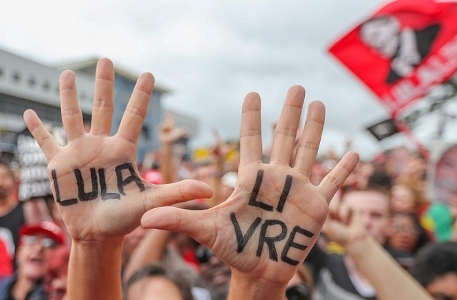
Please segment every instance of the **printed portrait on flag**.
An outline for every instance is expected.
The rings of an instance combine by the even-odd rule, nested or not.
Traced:
[[[429,53],[440,28],[440,24],[432,24],[422,29],[415,30],[409,27],[402,28],[399,20],[395,17],[391,15],[385,15],[370,19],[361,25],[359,33],[363,42],[378,52],[382,56],[390,60],[390,68],[389,73],[385,81],[388,84],[392,84],[401,78],[409,76],[413,73],[414,69],[419,65]]]
[[[457,3],[428,0],[399,0],[390,2],[362,22],[329,47],[329,52],[332,54],[373,91],[393,116],[409,105],[427,94],[432,87],[448,80],[457,70]]]

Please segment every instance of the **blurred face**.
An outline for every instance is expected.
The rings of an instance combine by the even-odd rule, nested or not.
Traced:
[[[231,274],[231,270],[229,266],[216,257],[210,250],[203,246],[200,246],[197,250],[196,254],[198,261],[199,259],[201,276],[205,283],[206,287],[210,292],[214,300],[215,299],[226,299],[228,293],[230,281]]]
[[[415,207],[415,203],[414,196],[411,190],[407,187],[403,185],[394,185],[391,191],[392,193],[391,203],[392,201],[392,208],[394,211],[405,212],[409,212],[414,211]]]
[[[405,215],[395,215],[392,219],[391,226],[389,232],[390,232],[389,243],[394,249],[406,252],[412,252],[416,246],[419,232],[417,227],[412,217]]]
[[[362,39],[369,45],[374,48],[378,51],[385,56],[389,58],[393,57],[396,53],[399,46],[399,35],[400,29],[398,23],[395,19],[391,18],[384,18],[370,21],[363,25],[362,29],[361,34]]]
[[[426,287],[427,292],[436,300],[457,300],[457,274],[453,273],[449,273],[443,276],[442,276],[435,279],[429,284]]]
[[[0,164],[0,200],[3,199],[8,198],[14,190],[14,179],[12,175],[6,166]]]
[[[37,280],[41,279],[45,276],[48,269],[49,262],[56,246],[57,246],[55,241],[47,236],[42,234],[32,235],[28,236],[24,235],[20,237],[20,246],[17,254],[18,270],[19,276],[24,276],[32,280]]]
[[[49,274],[51,278],[48,280],[50,280],[48,288],[48,300],[66,300],[67,298],[67,293],[66,295],[67,290],[68,272],[68,267],[64,267],[59,270],[54,270],[51,275]]]
[[[358,211],[367,230],[379,243],[383,244],[385,243],[387,230],[389,223],[389,198],[381,192],[373,191],[352,191],[345,195],[343,200],[352,210]]]
[[[438,162],[436,166],[435,175],[435,179],[434,181],[437,200],[441,201],[445,203],[450,204],[453,198],[457,197],[457,146],[455,146],[448,150],[447,150]]]
[[[127,299],[130,300],[183,300],[183,298],[178,287],[170,280],[164,277],[152,276],[139,280],[131,285],[128,292]]]

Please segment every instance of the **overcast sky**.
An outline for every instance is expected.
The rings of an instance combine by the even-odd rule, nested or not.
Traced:
[[[261,94],[263,131],[266,147],[271,142],[271,126],[278,117],[288,88],[295,84],[303,85],[307,91],[306,100],[322,100],[328,110],[321,151],[334,146],[339,154],[346,138],[353,137],[354,148],[366,158],[388,144],[380,145],[364,128],[385,118],[388,112],[377,100],[374,94],[326,51],[330,44],[366,18],[387,1],[375,0],[251,1],[179,1],[169,0],[107,1],[103,0],[53,1],[6,1],[0,0],[0,48],[46,64],[56,64],[95,57],[109,57],[117,67],[124,68],[136,74],[146,71],[153,72],[157,84],[173,91],[163,98],[164,106],[200,119],[200,134],[193,145],[204,145],[213,143],[211,128],[218,128],[224,140],[238,136],[241,107],[244,96],[252,90]]]

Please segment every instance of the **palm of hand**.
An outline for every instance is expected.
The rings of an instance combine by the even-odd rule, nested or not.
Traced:
[[[356,153],[348,153],[318,186],[311,185],[309,178],[317,153],[323,126],[325,110],[321,102],[314,102],[310,105],[306,123],[297,147],[295,141],[304,99],[304,89],[298,86],[290,89],[280,118],[275,129],[274,138],[269,165],[262,163],[262,152],[260,128],[260,99],[257,94],[251,93],[245,98],[240,133],[240,163],[236,188],[228,200],[210,209],[203,211],[188,211],[170,207],[153,209],[143,215],[142,222],[143,227],[184,232],[210,248],[218,257],[247,278],[262,278],[268,282],[284,284],[289,281],[315,242],[327,215],[328,203],[352,171],[359,160]]]
[[[307,177],[293,168],[285,166],[280,169],[276,166],[258,163],[249,165],[240,170],[239,184],[229,199],[216,208],[212,221],[218,234],[214,236],[208,236],[209,240],[204,242],[228,264],[239,271],[252,275],[260,273],[265,280],[275,281],[293,276],[296,267],[304,258],[316,240],[327,215],[328,205],[323,195],[319,193],[318,188],[310,183]],[[277,272],[278,264],[285,267],[280,276]]]
[[[76,240],[101,240],[113,238],[121,238],[140,224],[140,217],[145,211],[158,206],[169,205],[191,199],[209,197],[212,191],[205,184],[195,181],[185,181],[171,185],[155,186],[147,183],[140,178],[136,165],[136,145],[151,97],[154,79],[150,73],[143,73],[138,80],[123,116],[119,129],[115,136],[109,137],[113,111],[114,77],[114,68],[112,62],[107,59],[101,59],[97,66],[91,128],[89,133],[85,132],[81,112],[76,93],[75,74],[70,71],[63,72],[60,79],[60,85],[62,120],[67,135],[68,145],[61,148],[42,123],[34,111],[28,109],[24,114],[24,119],[30,131],[37,141],[49,162],[48,169],[51,184],[60,213],[71,237]]]
[[[96,239],[103,235],[107,237],[125,234],[129,232],[138,225],[138,220],[142,213],[137,211],[135,203],[145,201],[145,188],[153,188],[139,179],[135,164],[135,149],[134,145],[119,137],[104,137],[88,134],[72,141],[59,152],[49,163],[48,168],[52,182],[54,196],[58,204],[58,208],[64,222],[71,236],[75,239]],[[137,181],[131,180],[128,184],[122,185],[117,184],[131,177],[136,176]],[[116,168],[122,168],[121,172],[116,172]],[[127,206],[124,202],[128,202],[132,205]],[[132,168],[136,173],[131,173]]]

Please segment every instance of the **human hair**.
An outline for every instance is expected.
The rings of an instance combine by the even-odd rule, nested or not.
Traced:
[[[174,283],[179,290],[181,295],[184,300],[194,300],[191,290],[190,283],[182,276],[178,273],[165,268],[162,264],[156,262],[149,264],[145,265],[134,273],[132,275],[127,281],[124,287],[124,299],[127,300],[128,292],[131,286],[138,281],[152,277],[159,277],[164,278]]]
[[[409,176],[400,176],[396,181],[395,185],[402,185],[409,189],[413,195],[415,207],[416,209],[420,207],[420,206],[429,202],[425,194],[419,187],[421,183],[419,180],[413,177]]]
[[[414,262],[410,270],[411,275],[423,286],[425,287],[438,277],[451,273],[457,275],[457,242],[451,241],[446,242],[430,243],[419,250],[415,257]]]
[[[388,212],[389,216],[392,216],[393,212],[392,206],[391,203],[391,194],[390,190],[383,186],[379,185],[368,185],[367,187],[363,188],[352,188],[343,190],[341,196],[341,201],[344,202],[344,201],[348,195],[352,193],[363,192],[374,192],[382,195],[385,196],[387,202],[388,208]]]
[[[9,163],[6,161],[2,159],[0,159],[0,166],[4,166],[7,170],[10,175],[14,180],[15,176],[11,167]]]

